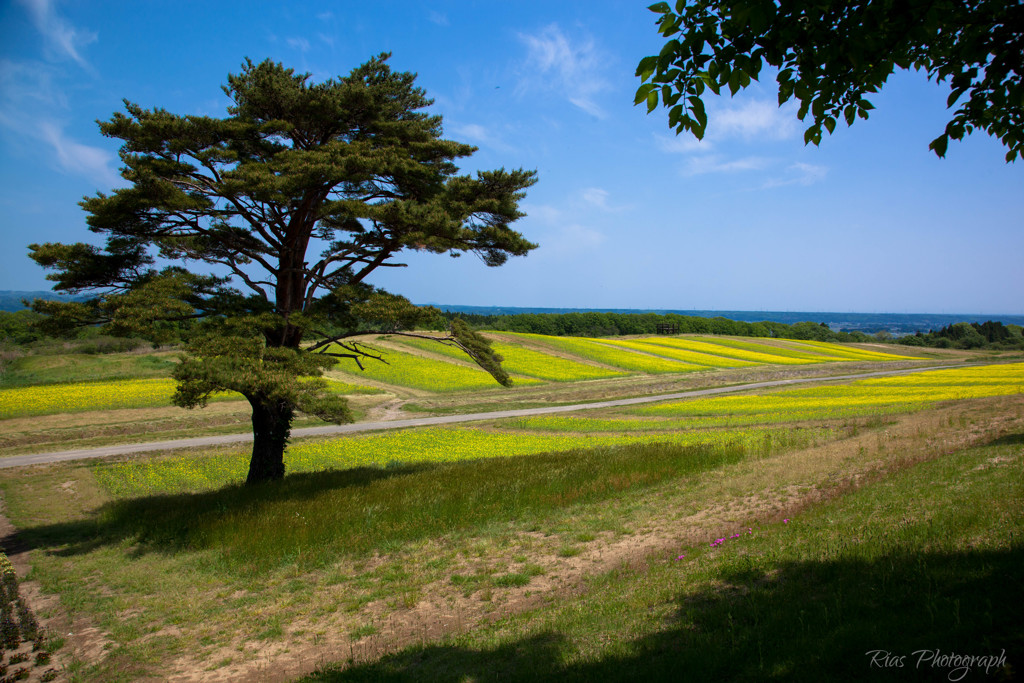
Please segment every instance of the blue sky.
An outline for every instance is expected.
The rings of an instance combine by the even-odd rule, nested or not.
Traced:
[[[29,242],[96,240],[86,229],[79,199],[119,186],[117,143],[100,135],[94,122],[122,109],[122,99],[183,114],[223,115],[227,100],[219,88],[247,57],[279,61],[319,80],[344,73],[381,51],[391,51],[393,69],[416,72],[445,122],[445,136],[480,147],[462,171],[503,167],[537,169],[540,181],[528,192],[518,229],[541,248],[496,269],[476,259],[410,254],[407,269],[388,269],[372,282],[420,303],[552,307],[1023,314],[1020,255],[1024,254],[1024,164],[1005,164],[1001,145],[981,133],[951,147],[942,161],[926,149],[945,125],[948,88],[927,82],[922,74],[897,73],[873,100],[873,116],[806,148],[792,107],[777,107],[771,80],[738,96],[708,99],[710,123],[705,142],[674,135],[662,110],[650,115],[633,104],[635,63],[662,46],[646,2],[465,2],[135,2],[8,0],[0,6],[0,289],[48,289],[45,272],[26,257]]]

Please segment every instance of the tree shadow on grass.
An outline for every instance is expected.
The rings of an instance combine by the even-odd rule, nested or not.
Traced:
[[[334,490],[362,488],[383,480],[412,475],[435,468],[431,463],[382,468],[365,467],[286,475],[285,480],[249,486],[238,484],[203,492],[153,495],[108,502],[93,512],[88,518],[69,522],[26,527],[0,540],[0,547],[27,550],[40,548],[59,556],[71,557],[131,539],[134,543],[133,554],[137,556],[150,552],[178,552],[197,548],[196,529],[207,528],[221,519],[237,514],[258,516],[262,511],[279,503],[310,500]]]
[[[993,440],[987,444],[991,446],[1008,445],[1024,445],[1024,433],[1018,433],[1016,434],[1011,434],[1000,437]]]
[[[780,565],[769,574],[747,571],[723,572],[717,586],[675,596],[675,613],[652,633],[617,645],[601,645],[608,654],[594,661],[580,662],[569,635],[550,630],[485,649],[441,645],[410,648],[368,664],[355,665],[343,670],[323,670],[306,680],[322,683],[349,681],[564,681],[608,681],[915,680],[1013,681],[1024,669],[1024,545],[1007,550],[888,555],[871,561],[851,560],[794,562]],[[1005,652],[1005,667],[979,664],[960,670],[931,656],[936,650],[941,655],[999,656]],[[582,610],[590,608],[585,597]]]

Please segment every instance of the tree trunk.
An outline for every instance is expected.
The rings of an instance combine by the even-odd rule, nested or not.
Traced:
[[[248,397],[252,408],[253,448],[246,485],[282,479],[285,471],[284,460],[284,452],[290,433],[291,424],[294,417],[294,408],[289,401],[254,396]]]

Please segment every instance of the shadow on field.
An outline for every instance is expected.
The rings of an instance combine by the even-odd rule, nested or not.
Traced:
[[[149,552],[170,552],[216,545],[216,540],[203,533],[229,517],[258,517],[263,510],[282,504],[300,504],[330,491],[365,487],[382,480],[411,475],[433,469],[434,465],[424,464],[382,468],[360,468],[289,474],[281,481],[252,486],[234,485],[207,492],[156,495],[112,501],[98,508],[89,519],[26,528],[0,541],[0,547],[26,549],[43,548],[58,556],[73,556],[128,539],[135,540],[134,556]]]
[[[994,439],[988,445],[998,446],[999,445],[1024,445],[1024,433],[1017,434],[1010,434]]]
[[[616,605],[605,602],[608,591],[595,591],[594,605],[587,599],[560,614],[581,624],[577,629],[583,650],[597,641],[605,656],[597,661],[581,662],[569,635],[549,631],[485,649],[444,646],[413,647],[368,664],[354,665],[344,670],[323,670],[305,680],[321,683],[356,681],[594,681],[927,680],[999,681],[1016,679],[1024,669],[1024,623],[1019,606],[1024,605],[1024,545],[1007,550],[889,555],[869,562],[855,559],[786,563],[769,572],[726,571],[713,588],[675,596],[675,611],[654,633],[619,643],[609,642],[609,625],[629,601]],[[964,670],[935,659],[938,654],[998,658],[1005,651],[1005,666],[978,663]],[[671,583],[673,572],[687,572],[686,563],[652,575]]]

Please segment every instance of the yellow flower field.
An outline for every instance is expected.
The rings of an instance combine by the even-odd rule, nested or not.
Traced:
[[[578,337],[557,337],[533,334],[515,333],[515,337],[537,341],[578,357],[626,370],[655,374],[691,372],[701,369],[700,366],[656,356],[611,347],[604,342],[608,340]]]
[[[781,391],[753,396],[729,396],[673,402],[635,409],[636,415],[697,416],[772,413],[782,411],[841,410],[858,408],[864,411],[873,408],[898,405],[923,407],[940,401],[976,398],[1024,393],[1024,362],[1004,365],[938,370],[899,376],[863,379],[846,385],[836,385]]]
[[[843,358],[853,360],[861,360],[876,361],[913,359],[914,357],[869,350],[812,340],[779,340],[785,344],[794,348],[820,352],[835,358]]]
[[[362,359],[364,370],[360,370],[352,359],[339,359],[336,369],[356,378],[363,377],[390,384],[438,392],[451,392],[465,390],[496,388],[501,387],[490,374],[480,368],[451,363],[406,352],[360,344],[372,353],[382,355],[387,363],[371,359]],[[530,378],[513,378],[516,385],[537,384],[538,380]]]
[[[152,407],[170,405],[170,400],[175,390],[175,382],[171,379],[139,379],[117,381],[43,385],[0,390],[0,419],[15,417],[95,410]]]
[[[663,338],[649,338],[650,339],[624,340],[603,340],[603,343],[614,346],[659,355],[703,367],[733,368],[754,366],[758,363],[728,357],[678,348],[662,341],[670,341]]]
[[[757,364],[803,364],[821,362],[830,360],[829,358],[804,354],[789,355],[777,353],[771,348],[766,345],[754,345],[755,350],[736,347],[726,344],[717,343],[708,338],[654,337],[644,340],[650,343],[675,348],[698,352],[714,356],[751,362]],[[789,354],[797,353],[789,350]]]
[[[288,449],[285,460],[289,472],[304,472],[361,467],[385,467],[396,464],[439,463],[498,457],[510,457],[643,442],[673,443],[687,446],[740,444],[753,448],[771,439],[808,443],[826,436],[827,430],[785,430],[761,429],[722,431],[695,431],[655,435],[582,436],[577,434],[529,434],[485,431],[480,429],[452,427],[418,429],[298,443]],[[99,483],[116,497],[123,497],[206,490],[244,481],[250,455],[244,451],[226,454],[187,456],[156,460],[146,460],[96,465],[93,470]]]
[[[577,381],[625,376],[630,373],[598,367],[578,362],[515,345],[495,342],[492,347],[504,357],[503,366],[507,371],[556,382]]]
[[[29,416],[92,411],[170,406],[176,383],[173,379],[159,378],[81,383],[41,385],[0,390],[0,419]],[[329,380],[328,387],[331,392],[342,394],[365,393],[378,393],[379,390],[348,383]],[[243,400],[242,396],[233,392],[213,395],[210,401]]]

